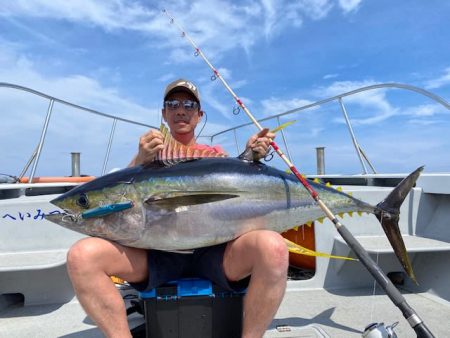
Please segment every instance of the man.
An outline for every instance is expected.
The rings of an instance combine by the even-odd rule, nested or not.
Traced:
[[[85,238],[76,243],[69,251],[67,259],[68,271],[78,298],[87,314],[92,318],[107,337],[130,337],[124,302],[109,276],[113,275],[128,281],[139,290],[149,290],[169,280],[179,278],[182,273],[193,273],[208,278],[226,288],[231,289],[249,285],[244,301],[244,317],[242,338],[261,338],[272,320],[281,302],[285,291],[288,262],[288,252],[283,238],[276,232],[264,230],[259,230],[247,233],[228,243],[195,250],[193,254],[182,254],[125,247],[119,244],[98,238]],[[198,90],[191,82],[181,79],[173,82],[167,86],[164,96],[163,119],[168,124],[172,137],[182,144],[197,147],[206,147],[196,143],[194,132],[203,115],[200,104],[200,96]],[[164,147],[162,134],[158,131],[153,130],[140,137],[138,154],[131,161],[130,166],[151,162]],[[266,153],[274,134],[265,129],[249,138],[246,146],[253,150],[255,159],[262,158]]]

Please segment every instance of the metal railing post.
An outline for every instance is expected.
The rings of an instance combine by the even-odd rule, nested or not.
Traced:
[[[72,152],[71,155],[72,174],[72,177],[79,177],[81,176],[80,161],[80,153],[78,152]]]
[[[285,134],[283,129],[280,129],[281,133],[283,142],[284,143],[287,154],[289,160],[292,161],[292,159],[286,139]],[[279,116],[277,116],[277,121],[279,127],[280,125],[280,120]]]
[[[325,147],[316,147],[317,168],[317,175],[325,175],[325,156],[324,151]]]
[[[110,133],[107,149],[105,156],[104,163],[103,162],[102,174],[100,175],[104,175],[106,171],[107,164],[108,162],[111,149],[112,143],[114,136],[116,126],[117,122],[117,119],[114,119]]]
[[[367,174],[368,172],[361,154],[359,145],[358,144],[355,136],[350,122],[344,105],[341,96],[338,100],[338,101],[340,105],[350,133],[352,140],[353,143],[359,159],[363,168],[364,174]]]
[[[32,168],[28,183],[32,183],[35,173],[40,157],[42,149],[44,143],[49,122],[52,112],[54,101],[55,100],[51,99],[49,105],[47,112],[46,118],[44,124],[39,143],[37,148],[36,155]]]

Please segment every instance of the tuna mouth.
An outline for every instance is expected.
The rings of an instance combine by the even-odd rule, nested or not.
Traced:
[[[60,209],[58,213],[54,213],[46,215],[45,216],[46,219],[57,224],[62,225],[69,224],[78,223],[79,221],[80,216],[73,212],[72,210],[65,208],[62,207],[59,202],[62,201],[58,198],[57,198],[50,201],[51,204],[59,208]]]
[[[63,226],[66,225],[79,223],[80,219],[81,218],[77,215],[71,213],[61,212],[63,213],[45,215],[45,219],[46,219],[52,222]]]

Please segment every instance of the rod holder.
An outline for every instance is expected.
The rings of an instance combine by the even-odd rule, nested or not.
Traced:
[[[72,177],[80,177],[80,153],[78,152],[71,152],[71,157],[72,173]]]
[[[324,151],[325,147],[316,147],[316,151],[317,167],[317,175],[324,175],[325,173],[325,156]]]

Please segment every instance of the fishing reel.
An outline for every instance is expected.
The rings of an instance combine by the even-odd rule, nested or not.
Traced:
[[[389,326],[385,326],[383,322],[379,323],[372,323],[367,326],[362,334],[362,338],[397,338],[397,336],[395,332],[394,333],[394,328],[398,325],[398,321]]]

